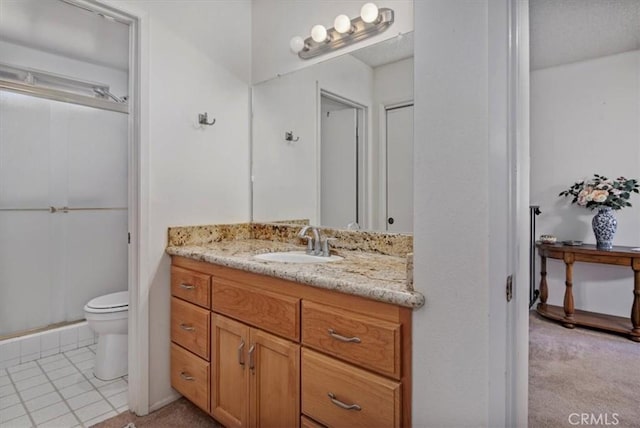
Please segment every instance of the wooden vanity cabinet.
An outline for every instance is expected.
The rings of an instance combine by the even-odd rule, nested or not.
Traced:
[[[181,320],[178,326],[172,326],[172,386],[227,427],[319,428],[324,427],[411,427],[411,309],[350,295],[180,257],[172,256],[172,319]],[[201,332],[205,306],[209,309],[208,350],[202,351],[203,338],[186,335],[179,325],[194,326]],[[199,373],[198,377],[183,373],[186,369]]]

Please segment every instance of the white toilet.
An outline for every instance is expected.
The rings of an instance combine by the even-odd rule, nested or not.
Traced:
[[[94,373],[97,378],[103,380],[110,380],[127,375],[128,353],[128,291],[122,291],[97,297],[88,302],[84,307],[85,317],[89,326],[98,336],[98,341],[94,369]]]

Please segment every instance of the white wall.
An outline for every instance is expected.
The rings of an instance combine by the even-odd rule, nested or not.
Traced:
[[[373,96],[374,100],[372,112],[374,123],[372,130],[372,163],[375,167],[372,176],[372,185],[379,190],[372,195],[372,205],[373,209],[372,222],[373,227],[379,230],[386,230],[386,198],[382,195],[386,195],[386,180],[383,173],[386,169],[383,140],[385,131],[384,127],[385,115],[384,107],[402,102],[413,101],[414,95],[414,58],[409,58],[374,68]]]
[[[302,60],[289,49],[289,41],[293,36],[308,37],[312,26],[320,23],[328,29],[332,27],[335,17],[340,14],[345,14],[351,18],[359,16],[361,7],[367,1],[303,0],[253,0],[252,41],[252,77],[255,84],[272,78],[346,53],[413,30],[413,0],[383,0],[374,2],[379,8],[388,7],[395,11],[395,22],[384,33],[340,50],[308,60]]]
[[[167,242],[167,230],[169,226],[249,221],[249,105],[251,6],[249,1],[132,1],[112,3],[147,15],[149,32],[148,46],[149,69],[141,84],[148,85],[149,118],[143,118],[143,126],[148,130],[148,159],[143,159],[143,171],[148,170],[149,198],[142,201],[144,211],[148,210],[149,220],[146,231],[149,237],[148,242],[140,242],[149,259],[141,261],[141,268],[151,281],[141,285],[142,307],[148,306],[150,314],[149,373],[150,407],[156,408],[174,397],[170,385],[169,367],[170,259],[164,252]],[[197,124],[197,114],[205,112],[217,120],[215,126],[200,128]]]
[[[368,107],[373,106],[373,69],[348,54],[320,64],[256,85],[253,90],[253,160],[254,168],[253,213],[255,221],[265,221],[286,218],[309,218],[313,224],[317,223],[319,212],[318,180],[319,144],[317,140],[319,107],[318,87]],[[301,139],[297,142],[289,143],[284,140],[284,131],[291,131]],[[368,113],[369,130],[371,122],[371,108]]]
[[[554,234],[560,239],[573,239],[595,244],[591,224],[595,212],[570,204],[570,198],[559,198],[558,193],[580,179],[588,178],[594,173],[603,174],[611,178],[620,177],[639,178],[640,166],[640,50],[591,60],[531,71],[531,203],[541,206],[542,213],[537,219],[537,234]],[[628,317],[632,299],[633,273],[630,268],[582,264],[578,263],[574,270],[574,295],[576,308]],[[640,197],[634,195],[630,201],[633,207],[614,212],[619,224],[613,245],[640,246]],[[563,302],[565,272],[563,262],[548,260],[549,303],[559,305]]]
[[[426,298],[426,306],[413,313],[413,425],[419,427],[487,427],[492,419],[489,415],[489,335],[489,265],[493,257],[505,257],[506,250],[490,255],[489,159],[489,142],[488,1],[466,1],[433,0],[415,2],[415,74],[414,219],[414,285]]]

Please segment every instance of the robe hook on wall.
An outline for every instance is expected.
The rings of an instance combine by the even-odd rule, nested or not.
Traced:
[[[298,136],[294,138],[292,130],[287,132],[285,132],[285,141],[291,142],[295,142],[299,141],[300,137]]]
[[[208,122],[208,114],[206,111],[203,115],[201,112],[198,116],[198,123],[202,125],[206,125],[210,126],[214,124],[215,124],[216,120],[215,118],[210,122]]]

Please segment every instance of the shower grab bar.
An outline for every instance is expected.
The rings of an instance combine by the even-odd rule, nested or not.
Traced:
[[[21,212],[25,211],[32,212],[44,212],[55,213],[60,212],[67,213],[71,211],[120,211],[129,209],[124,207],[109,207],[105,208],[97,207],[84,207],[80,208],[60,207],[55,207],[51,206],[47,208],[0,208],[0,212]]]

